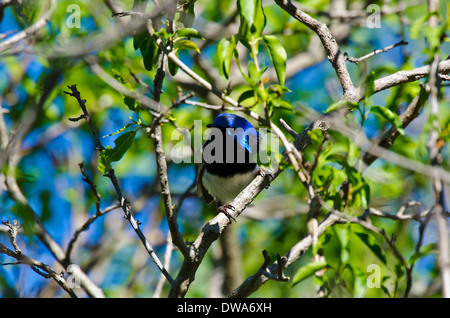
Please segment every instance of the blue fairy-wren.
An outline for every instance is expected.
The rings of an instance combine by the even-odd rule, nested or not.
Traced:
[[[197,186],[197,194],[202,197],[207,204],[215,200],[218,206],[218,211],[223,213],[231,219],[233,219],[227,209],[234,209],[230,204],[235,197],[251,182],[259,171],[259,167],[256,162],[256,155],[259,150],[259,134],[252,124],[242,117],[228,113],[222,113],[215,118],[212,124],[206,126],[212,130],[203,146],[202,161],[198,175]]]

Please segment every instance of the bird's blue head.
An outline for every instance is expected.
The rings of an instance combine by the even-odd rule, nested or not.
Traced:
[[[222,128],[226,129],[227,134],[233,135],[233,136],[243,148],[247,149],[249,153],[254,154],[258,151],[259,147],[259,134],[257,130],[253,127],[251,123],[244,118],[234,114],[226,113],[221,113],[214,119],[213,123],[206,126],[209,128]]]

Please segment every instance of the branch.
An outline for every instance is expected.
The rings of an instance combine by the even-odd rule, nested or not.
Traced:
[[[117,179],[112,168],[105,176],[109,178],[114,187],[121,207],[124,213],[125,217],[129,222],[136,233],[140,239],[146,250],[158,268],[166,277],[171,284],[173,279],[164,267],[150,244],[141,230],[138,222],[134,219],[132,211],[129,205],[127,199],[123,195]],[[99,139],[95,131],[91,122],[90,116],[85,106],[86,100],[81,99],[80,92],[77,90],[76,85],[67,86],[71,92],[63,92],[77,99],[79,105],[82,110],[84,115],[84,119],[88,122],[91,129],[91,132],[95,140],[96,148],[100,153],[104,148]]]
[[[71,263],[70,258],[71,253],[73,249],[75,243],[81,233],[87,230],[92,223],[98,218],[103,215],[113,210],[121,207],[119,203],[117,203],[102,210],[101,211],[100,204],[100,194],[96,191],[96,186],[91,179],[84,169],[84,162],[79,163],[80,171],[84,177],[82,180],[86,182],[90,187],[96,198],[96,203],[95,201],[96,209],[96,213],[87,220],[80,228],[76,230],[72,238],[69,242],[66,252],[66,262],[67,264]]]
[[[308,234],[288,251],[283,257],[285,261],[283,265],[279,267],[278,261],[265,268],[267,272],[275,276],[282,270],[285,269],[300,257],[306,251],[312,246],[312,238],[311,234]],[[257,290],[265,283],[269,280],[269,277],[260,270],[258,272],[248,278],[237,288],[229,295],[234,298],[239,298],[248,297]],[[342,223],[346,223],[346,220],[338,216],[329,213],[317,227],[317,236],[319,237],[325,233],[326,229],[336,224]]]
[[[169,108],[164,112],[162,112],[158,115],[154,117],[153,121],[152,128],[148,130],[149,137],[151,138],[155,149],[156,162],[157,166],[157,171],[160,183],[162,197],[164,202],[165,210],[171,235],[173,242],[179,249],[185,258],[189,258],[189,249],[184,241],[178,228],[177,217],[177,210],[174,211],[167,172],[167,163],[162,140],[162,131],[160,123],[161,118],[171,109]],[[163,81],[165,76],[164,67],[164,54],[160,54],[157,71],[154,82],[154,92],[153,97],[160,110],[160,99]],[[183,97],[179,100],[184,100],[190,97],[191,93],[184,98]],[[180,105],[182,101],[179,103],[174,103],[174,105]]]
[[[434,195],[434,207],[438,233],[438,263],[440,270],[440,275],[442,282],[442,296],[445,298],[450,298],[450,245],[448,231],[447,218],[444,211],[443,186],[441,178],[438,172],[438,168],[441,168],[442,158],[440,145],[438,146],[440,135],[440,117],[438,95],[438,89],[439,81],[438,76],[439,54],[436,52],[430,67],[429,83],[430,89],[430,97],[429,101],[430,107],[430,112],[429,119],[431,123],[427,144],[427,148],[429,153],[431,162],[433,175],[432,180],[432,184]],[[437,7],[436,1],[429,1],[430,10]],[[430,24],[433,22],[430,17]],[[439,22],[435,21],[436,26]]]
[[[418,116],[420,112],[427,100],[428,96],[428,92],[426,87],[422,86],[420,91],[418,95],[414,98],[405,110],[399,117],[402,123],[402,128],[404,129]],[[385,132],[381,138],[377,141],[377,145],[382,148],[389,149],[400,135],[400,133],[395,127],[391,127],[388,131]],[[367,167],[374,162],[378,157],[372,152],[368,150],[363,156],[363,162]],[[362,171],[364,171],[364,167]]]
[[[0,53],[8,49],[16,44],[21,41],[27,38],[31,35],[36,33],[39,30],[45,27],[50,19],[57,5],[57,0],[50,0],[50,7],[48,11],[35,23],[24,30],[21,31],[8,38],[0,43]]]
[[[397,43],[386,47],[382,49],[380,49],[374,50],[374,51],[359,58],[355,58],[348,56],[348,55],[345,51],[344,55],[345,59],[353,63],[357,64],[364,60],[381,53],[385,53],[394,48],[398,46],[405,45],[406,45],[409,43],[402,40],[401,41]]]
[[[374,94],[386,89],[396,86],[411,82],[416,81],[429,75],[430,71],[430,66],[429,65],[406,71],[403,70],[374,81],[375,91],[374,89]],[[443,75],[450,73],[450,58],[449,60],[441,61],[438,65],[437,69],[437,73]],[[364,99],[364,94],[360,94],[360,100]]]
[[[72,252],[75,243],[81,233],[87,230],[92,223],[98,218],[109,212],[119,208],[121,207],[119,203],[110,206],[104,209],[99,211],[89,218],[81,227],[77,229],[73,235],[72,239],[69,241],[68,246],[66,252],[66,263],[70,263],[70,255]]]
[[[120,93],[137,101],[140,103],[142,108],[148,111],[152,114],[158,114],[159,110],[158,105],[155,101],[142,94],[132,91],[102,69],[98,64],[95,57],[90,56],[85,59],[93,72],[99,77],[107,84]]]
[[[351,80],[345,65],[345,58],[340,52],[338,45],[325,24],[324,25],[300,10],[288,0],[274,0],[279,6],[296,19],[304,24],[318,35],[327,52],[328,58],[335,70],[344,92],[341,100],[346,101],[359,102],[365,98],[366,90],[361,87],[354,88]],[[330,112],[313,121],[307,129],[298,135],[294,143],[295,147],[302,152],[311,142],[308,132],[314,129],[320,129],[325,132],[337,123],[341,122],[343,117],[347,115],[351,110],[346,108],[342,108],[335,111]],[[429,75],[430,66],[425,66],[407,71],[401,71],[374,81],[375,88],[373,94],[389,88],[418,80]],[[450,59],[439,63],[438,72],[441,76],[450,73]]]
[[[40,275],[46,278],[52,278],[73,298],[77,298],[77,295],[73,291],[67,284],[64,278],[60,275],[52,268],[48,265],[33,259],[23,254],[17,244],[16,240],[18,232],[20,226],[17,220],[14,220],[12,225],[9,221],[3,222],[9,229],[10,239],[12,244],[14,248],[14,252],[1,243],[0,244],[0,253],[5,254],[16,259],[18,264],[25,264],[29,266],[34,271]],[[41,269],[44,273],[40,271]]]
[[[48,232],[42,223],[41,219],[33,209],[18,185],[15,174],[19,159],[17,155],[18,151],[19,143],[17,134],[12,134],[8,136],[4,118],[3,117],[3,110],[0,106],[0,144],[1,152],[0,161],[7,161],[8,169],[4,170],[6,190],[11,199],[21,208],[23,215],[32,221],[33,232],[37,237],[47,248],[50,252],[61,265],[80,282],[81,286],[89,296],[99,298],[105,297],[103,291],[94,283],[80,270],[75,273],[71,270],[69,270],[64,251]],[[46,99],[48,93],[44,92],[38,106],[43,104]],[[26,123],[25,126],[32,125],[32,119],[27,118],[30,122]],[[28,127],[20,127],[26,131]],[[31,115],[27,113],[29,117],[34,117],[34,114]],[[39,106],[35,109],[39,111]]]
[[[331,63],[336,72],[336,74],[343,89],[344,96],[347,98],[353,98],[355,88],[353,84],[345,64],[345,58],[342,54],[338,45],[334,37],[326,25],[309,16],[309,15],[300,10],[288,0],[274,0],[277,4],[279,6],[293,17],[304,24],[318,35],[326,51],[328,59]]]

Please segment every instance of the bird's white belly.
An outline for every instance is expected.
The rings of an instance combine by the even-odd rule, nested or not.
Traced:
[[[202,180],[203,185],[211,195],[217,201],[222,205],[228,204],[250,183],[254,178],[259,168],[257,165],[254,170],[250,172],[241,174],[237,174],[233,176],[229,177],[224,177],[210,174],[207,170],[204,172]]]

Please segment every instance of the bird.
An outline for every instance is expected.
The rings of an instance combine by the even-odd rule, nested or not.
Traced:
[[[221,113],[214,119],[213,123],[206,126],[211,129],[209,136],[203,145],[202,160],[199,170],[197,184],[197,193],[208,205],[214,201],[217,203],[217,211],[225,214],[230,220],[235,220],[226,209],[235,210],[230,204],[233,200],[255,177],[258,173],[260,169],[255,160],[256,155],[259,150],[260,137],[258,132],[251,123],[244,118],[234,114],[228,113]]]

